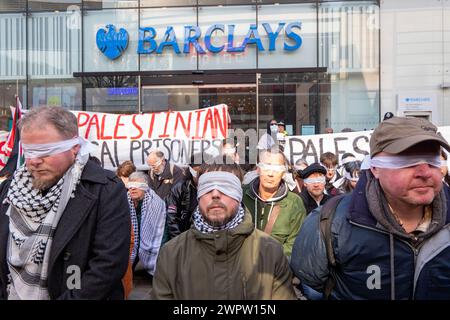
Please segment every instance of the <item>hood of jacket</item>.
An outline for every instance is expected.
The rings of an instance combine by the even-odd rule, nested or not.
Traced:
[[[283,180],[282,180],[278,189],[274,196],[272,198],[265,200],[261,198],[259,194],[259,190],[260,178],[258,177],[252,181],[249,186],[247,193],[253,200],[257,199],[262,202],[269,203],[276,202],[280,201],[288,195],[289,190],[285,181]]]

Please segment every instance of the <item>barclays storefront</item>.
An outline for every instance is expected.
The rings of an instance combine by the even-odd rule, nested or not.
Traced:
[[[264,128],[266,122],[273,118],[284,121],[291,134],[322,133],[327,126],[339,131],[345,128],[360,130],[373,128],[380,120],[380,49],[379,5],[377,1],[213,0],[172,0],[158,1],[144,0],[44,1],[0,1],[0,129],[6,129],[9,105],[13,104],[14,94],[18,93],[25,106],[56,105],[71,109],[115,113],[133,113],[197,109],[223,103],[228,104],[233,126],[239,128]]]

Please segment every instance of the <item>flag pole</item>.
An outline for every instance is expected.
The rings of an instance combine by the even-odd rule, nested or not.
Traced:
[[[17,152],[18,152],[16,165],[16,169],[20,168],[20,167],[22,164],[22,147],[20,137],[20,133],[18,130],[16,134],[17,134],[19,138],[17,142],[18,144],[18,148]],[[22,112],[22,106],[17,92],[16,97],[16,121],[17,121],[21,118]]]

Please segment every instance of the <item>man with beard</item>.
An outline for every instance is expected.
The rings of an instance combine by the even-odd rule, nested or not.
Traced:
[[[325,194],[325,186],[326,180],[325,176],[327,172],[325,168],[318,163],[313,163],[303,170],[302,175],[303,180],[305,188],[303,190],[300,194],[301,199],[302,198],[307,214],[311,212],[316,208],[324,204],[332,196]]]
[[[266,234],[254,228],[250,214],[246,213],[241,204],[242,196],[242,173],[238,164],[213,164],[202,166],[199,175],[197,194],[199,204],[193,215],[194,222],[192,228],[169,241],[161,248],[154,277],[152,295],[154,299],[238,300],[281,299],[296,299],[291,282],[291,273],[288,262],[279,243]]]
[[[172,186],[185,179],[183,169],[169,162],[165,157],[164,153],[160,150],[154,148],[149,154],[147,158],[147,163],[150,168],[149,173],[150,180],[149,181],[149,185],[162,200],[165,200],[169,194],[171,190]]]
[[[77,118],[69,111],[60,107],[41,107],[30,111],[20,120],[19,127],[26,165],[18,169],[11,178],[3,183],[0,190],[0,298],[18,300],[71,299],[123,299],[124,292],[121,280],[125,273],[128,264],[130,237],[130,218],[125,187],[118,177],[89,160],[89,143],[78,135]]]
[[[372,134],[370,141],[370,170],[365,170],[352,193],[338,198],[331,198],[320,210],[316,210],[307,217],[294,246],[291,262],[292,270],[302,282],[330,298],[351,300],[360,299],[389,299],[394,300],[419,299],[450,299],[450,195],[448,187],[443,186],[439,157],[441,147],[450,150],[450,145],[437,131],[437,127],[425,119],[393,117],[381,122]],[[329,204],[334,204],[333,211]]]

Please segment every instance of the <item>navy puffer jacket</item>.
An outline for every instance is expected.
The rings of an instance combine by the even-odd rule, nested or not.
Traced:
[[[439,231],[423,241],[416,249],[406,240],[390,234],[379,225],[369,210],[365,193],[365,184],[359,184],[353,193],[343,198],[336,210],[335,216],[332,224],[332,242],[337,263],[335,271],[336,277],[336,283],[330,297],[336,299],[450,299],[450,195],[448,187],[444,187],[447,206],[447,214],[444,227]],[[325,283],[329,275],[329,269],[325,246],[319,230],[319,222],[320,212],[317,208],[306,219],[294,244],[291,260],[291,266],[295,275],[305,284],[316,290],[323,292]]]

